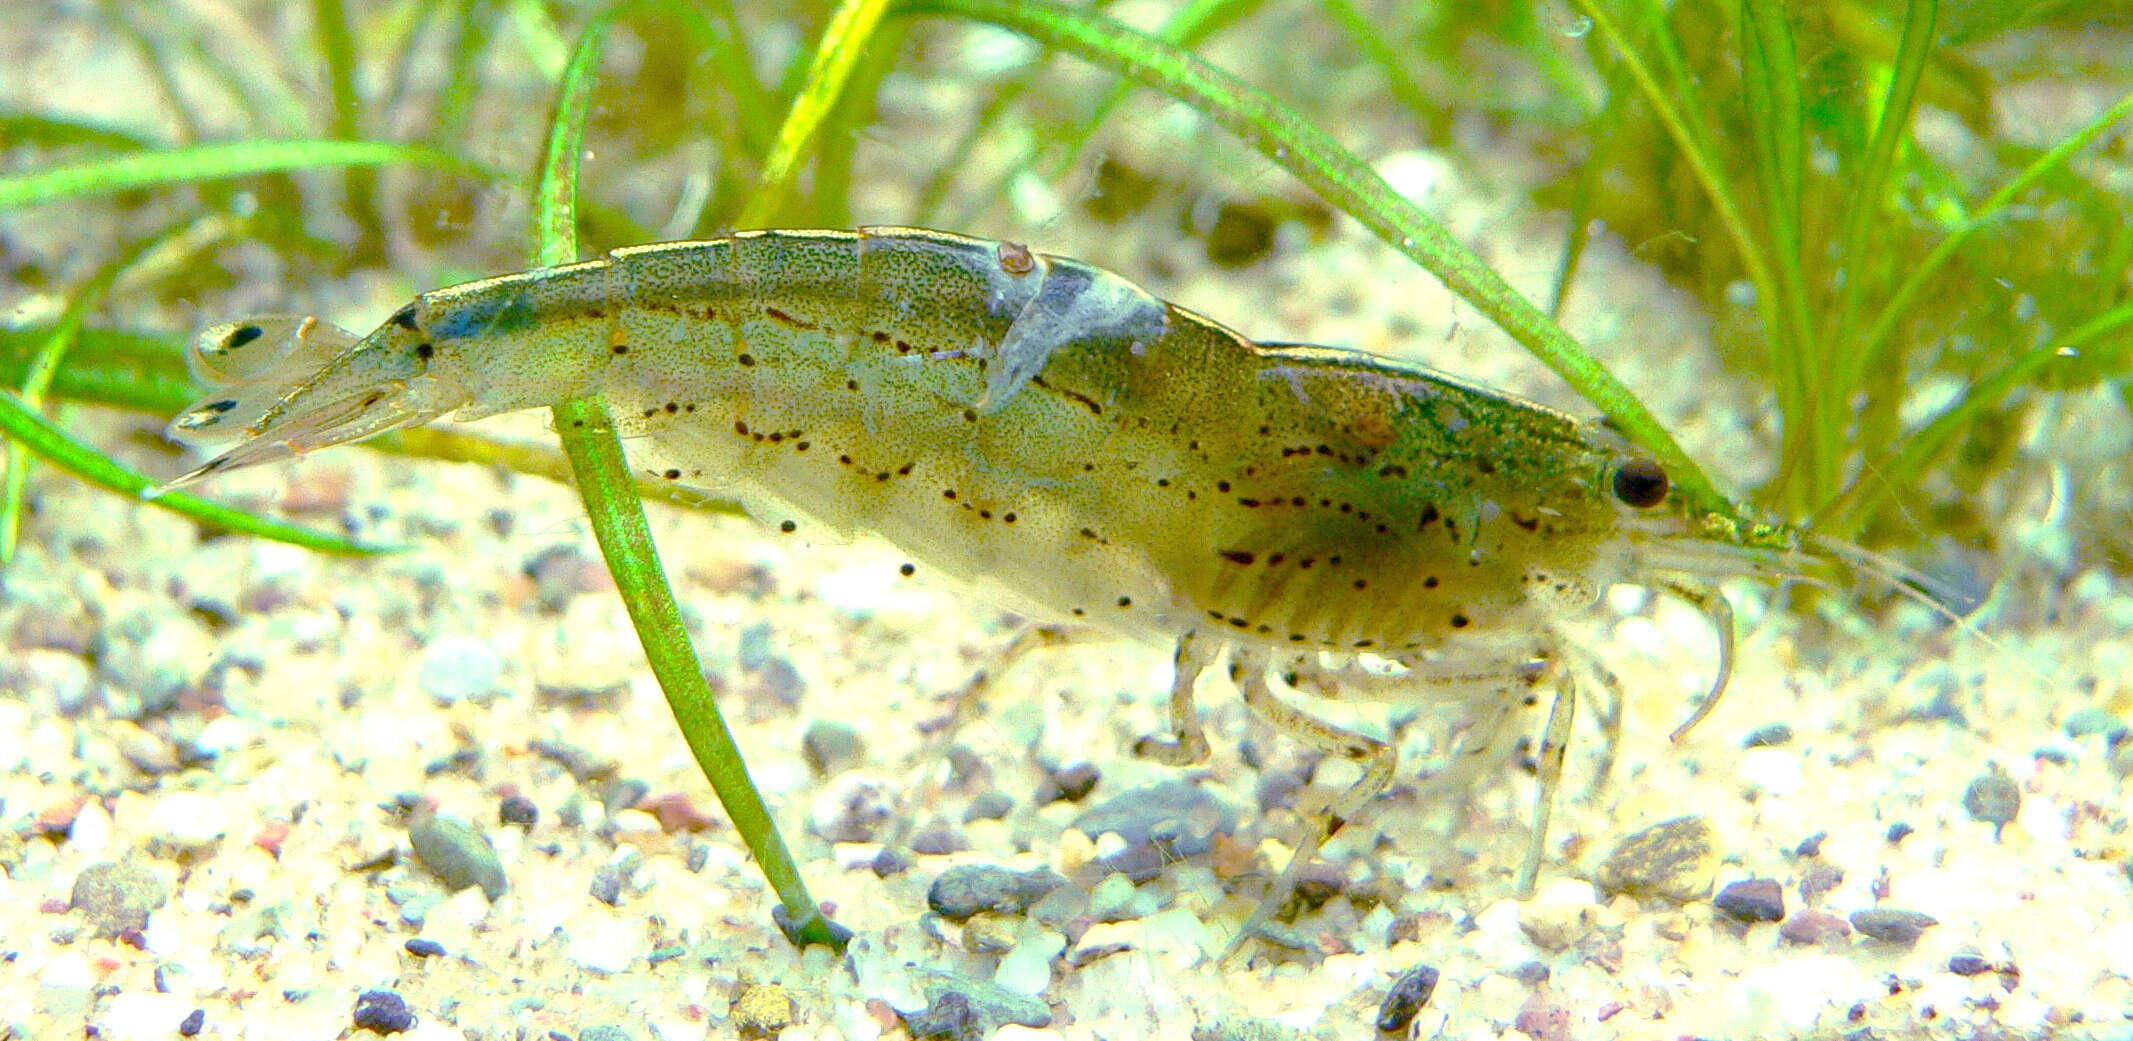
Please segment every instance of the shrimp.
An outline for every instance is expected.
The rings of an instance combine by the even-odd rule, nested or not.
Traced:
[[[1355,762],[1362,775],[1317,816],[1238,939],[1262,927],[1322,845],[1390,784],[1397,768],[1394,746],[1321,720],[1288,698],[1457,699],[1482,719],[1460,744],[1466,762],[1489,750],[1509,712],[1554,691],[1540,752],[1532,838],[1517,882],[1533,891],[1581,683],[1598,685],[1613,733],[1614,678],[1566,632],[1615,583],[1642,584],[1686,598],[1720,632],[1717,675],[1691,724],[1715,704],[1731,671],[1732,615],[1710,582],[1723,576],[1807,577],[1831,555],[1802,530],[1694,506],[1653,460],[1608,428],[1430,369],[1330,347],[1259,344],[1100,269],[1019,246],[920,229],[769,231],[620,249],[600,259],[425,292],[362,339],[309,318],[261,319],[212,327],[193,344],[195,371],[228,384],[171,423],[175,440],[237,442],[170,486],[453,415],[461,420],[602,394],[639,465],[657,478],[736,497],[779,531],[879,536],[923,566],[984,587],[1015,612],[1168,644],[1175,659],[1166,733],[1141,739],[1137,753],[1182,766],[1208,756],[1193,689],[1200,673],[1224,667],[1253,713],[1304,745]]]

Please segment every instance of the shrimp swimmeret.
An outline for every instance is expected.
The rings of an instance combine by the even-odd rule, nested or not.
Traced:
[[[237,441],[173,486],[450,415],[463,420],[601,393],[640,465],[656,477],[741,498],[759,518],[788,532],[823,528],[884,538],[921,566],[1004,591],[1009,609],[1174,646],[1168,734],[1141,740],[1136,751],[1175,764],[1197,762],[1209,751],[1193,703],[1194,679],[1223,662],[1252,711],[1304,745],[1355,761],[1363,775],[1317,817],[1246,931],[1262,923],[1315,852],[1395,776],[1394,747],[1305,714],[1280,692],[1389,701],[1457,700],[1481,720],[1460,744],[1465,763],[1488,751],[1511,710],[1554,690],[1540,760],[1535,827],[1518,885],[1532,891],[1580,681],[1598,686],[1610,719],[1617,700],[1608,670],[1564,634],[1615,583],[1643,584],[1688,598],[1720,631],[1719,673],[1699,713],[1716,701],[1730,671],[1731,610],[1708,583],[1728,575],[1797,576],[1849,551],[1780,525],[1694,507],[1657,464],[1606,428],[1425,368],[1326,347],[1262,346],[1097,268],[1014,245],[916,229],[772,231],[621,249],[601,259],[426,292],[362,339],[311,318],[254,319],[210,328],[192,347],[196,372],[226,387],[180,415],[169,430],[181,442]]]

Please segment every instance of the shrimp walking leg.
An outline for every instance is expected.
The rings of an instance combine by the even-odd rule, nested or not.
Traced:
[[[1552,704],[1538,757],[1533,832],[1520,872],[1517,889],[1520,899],[1531,897],[1535,891],[1540,864],[1546,847],[1546,837],[1555,794],[1561,779],[1565,757],[1574,719],[1578,690],[1576,680],[1570,670],[1559,670],[1557,693]]]
[[[1206,642],[1196,639],[1196,632],[1188,632],[1179,638],[1174,653],[1174,678],[1168,702],[1170,735],[1146,735],[1134,743],[1134,753],[1172,766],[1186,766],[1204,761],[1209,753],[1209,747],[1196,711],[1195,688],[1198,678],[1219,656],[1219,647],[1210,648]]]
[[[1277,912],[1293,890],[1302,870],[1311,862],[1326,839],[1338,832],[1361,808],[1386,789],[1397,767],[1397,751],[1392,745],[1333,725],[1290,705],[1275,695],[1267,679],[1267,662],[1261,657],[1245,661],[1240,682],[1245,702],[1254,713],[1287,736],[1311,748],[1344,757],[1362,767],[1362,775],[1310,821],[1287,866],[1241,928],[1233,947],[1258,931]]]

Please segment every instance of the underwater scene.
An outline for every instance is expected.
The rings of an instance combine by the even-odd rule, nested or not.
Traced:
[[[1952,0],[1073,2],[1054,0],[310,0],[9,0],[0,99],[0,1038],[831,1039],[2129,1038],[2133,1016],[2133,16],[2110,5]]]

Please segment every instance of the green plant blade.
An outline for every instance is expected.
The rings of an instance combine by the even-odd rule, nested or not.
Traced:
[[[154,152],[118,155],[29,173],[0,177],[0,212],[77,197],[317,167],[400,163],[447,170],[490,179],[503,179],[497,173],[454,154],[433,148],[377,141],[288,140],[216,143]]]
[[[276,521],[262,519],[179,491],[149,499],[145,496],[161,482],[124,467],[74,438],[9,392],[0,392],[0,433],[51,464],[87,482],[121,494],[145,499],[149,504],[230,531],[336,555],[369,555],[400,551],[400,546],[362,543]]]
[[[822,943],[841,950],[849,936],[833,929],[810,894],[717,707],[663,569],[619,439],[603,400],[593,395],[560,403],[551,409],[593,531],[653,671],[695,759],[781,903],[787,935],[797,944]],[[534,263],[547,266],[576,259],[575,215],[578,160],[600,47],[619,10],[594,21],[581,36],[563,73],[534,201]]]
[[[825,29],[806,76],[767,157],[756,192],[740,212],[739,224],[743,227],[761,227],[774,222],[791,191],[798,166],[811,141],[843,96],[844,89],[891,6],[891,0],[845,0],[835,11]]]
[[[1731,509],[1702,472],[1635,396],[1539,310],[1433,219],[1392,189],[1373,169],[1279,101],[1188,53],[1097,15],[1027,0],[905,0],[901,13],[950,15],[1002,25],[1171,95],[1235,134],[1421,266],[1496,323],[1615,421],[1626,435],[1648,447],[1697,507],[1717,510]]]

